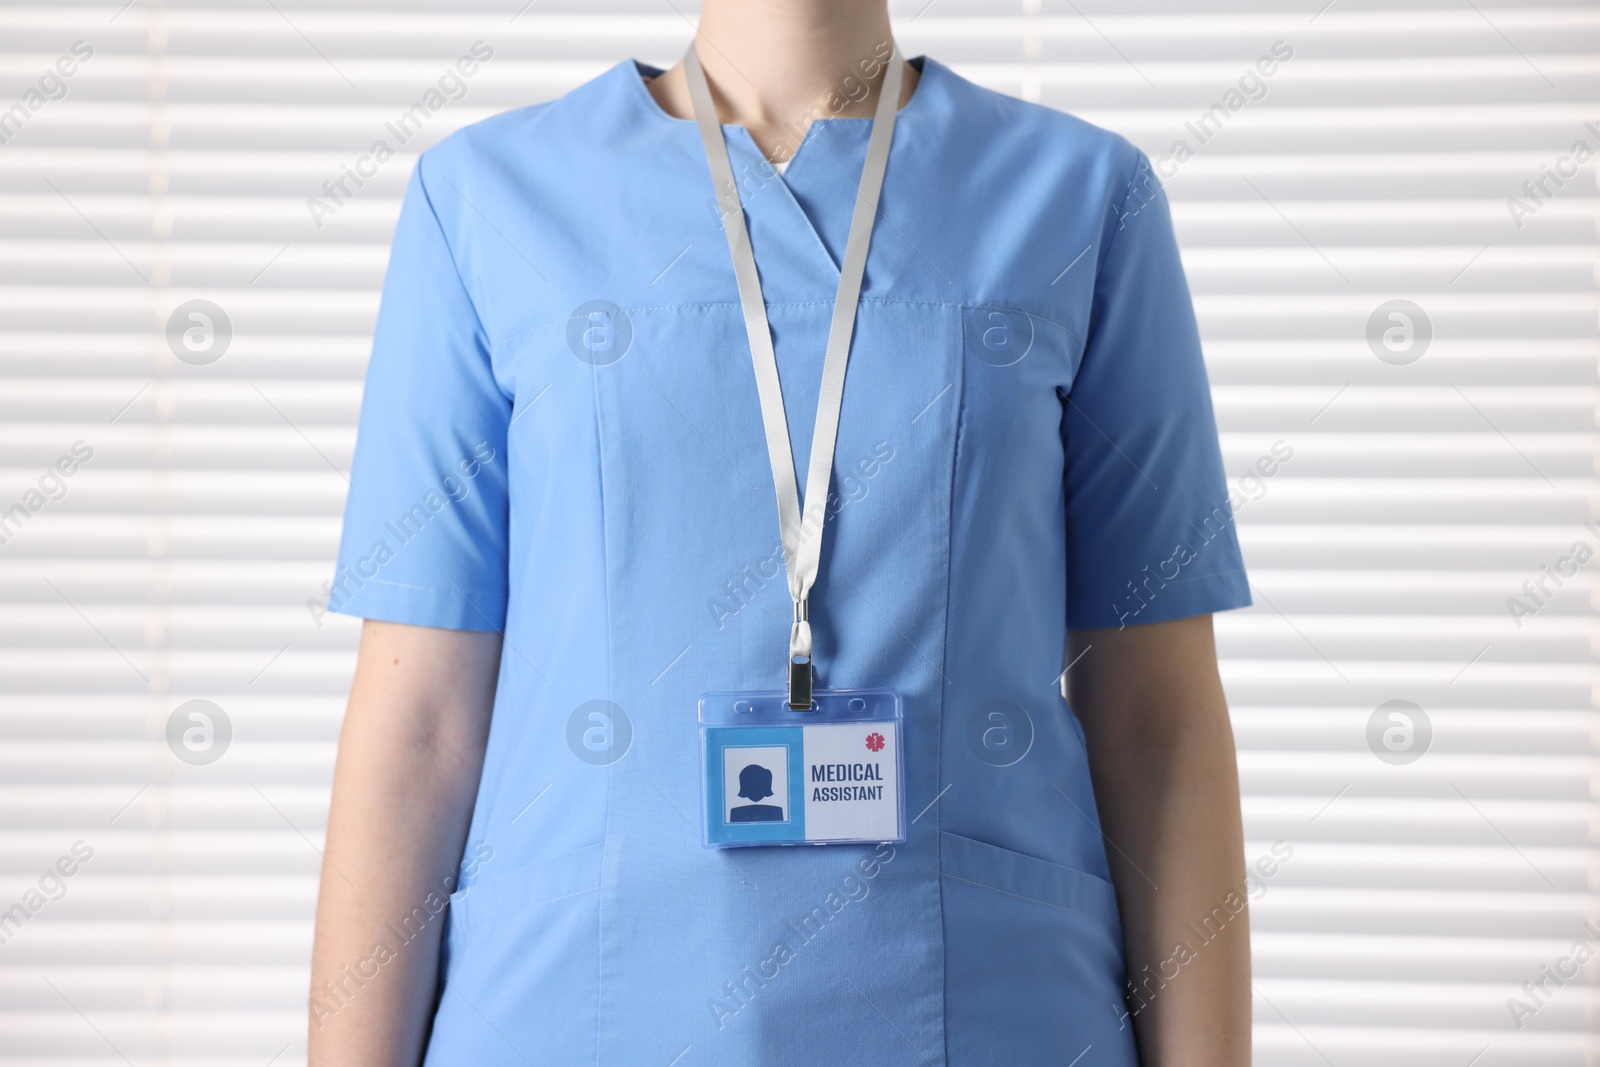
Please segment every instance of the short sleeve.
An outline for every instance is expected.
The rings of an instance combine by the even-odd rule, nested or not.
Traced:
[[[1083,358],[1064,401],[1065,483],[1068,559],[1067,623],[1072,628],[1119,627],[1181,618],[1249,605],[1250,595],[1238,543],[1195,317],[1173,230],[1168,202],[1146,158],[1139,153],[1127,191],[1118,190],[1106,226]]]
[[[487,339],[424,181],[425,155],[410,178],[393,242],[365,384],[337,567],[327,602],[330,611],[407,624],[466,630],[503,630],[507,599],[507,435],[511,404],[493,376]]]

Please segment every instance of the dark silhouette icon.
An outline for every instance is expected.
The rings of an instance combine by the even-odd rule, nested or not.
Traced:
[[[740,788],[738,796],[752,802],[730,810],[730,821],[734,823],[777,821],[784,821],[784,811],[781,806],[759,804],[761,800],[774,795],[772,788],[772,771],[758,764],[749,764],[742,769],[739,776]]]

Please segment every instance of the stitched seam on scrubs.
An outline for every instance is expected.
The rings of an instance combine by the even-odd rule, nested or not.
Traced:
[[[480,909],[466,908],[468,917],[464,924],[466,929],[471,930],[483,924],[541,906],[599,891],[602,887],[597,885],[585,889],[558,896],[522,902],[512,908],[491,910],[481,918],[475,917]]]
[[[632,316],[657,312],[675,312],[717,309],[739,310],[741,306],[737,301],[700,301],[679,304],[624,307],[620,310]],[[999,305],[975,305],[954,301],[910,300],[862,296],[860,306],[925,307],[932,309],[982,307]],[[557,325],[563,325],[570,321],[570,315],[538,323],[514,333],[488,340],[491,347],[500,348],[536,335]],[[801,309],[814,307],[833,308],[832,299],[788,302],[770,302],[766,305],[769,311],[777,309]],[[1024,307],[1008,305],[1006,309],[1025,311],[1031,316],[1072,333],[1072,328],[1051,316],[1036,312]]]
[[[365,585],[382,585],[397,588],[443,594],[447,591],[454,591],[435,586],[416,585],[377,578],[365,579]],[[500,594],[492,594],[482,590],[464,590],[464,592],[476,593],[485,596],[498,597]]]
[[[1112,219],[1120,220],[1123,216],[1129,198],[1132,194],[1135,179],[1142,169],[1150,169],[1148,158],[1141,150],[1135,149],[1135,157],[1125,184],[1125,190],[1121,199],[1114,206],[1107,221],[1108,225]],[[1104,272],[1104,265],[1118,237],[1127,227],[1119,225],[1103,244],[1096,261],[1097,280]],[[1157,181],[1157,187],[1165,197],[1164,190]]]
[[[945,525],[947,531],[946,558],[946,585],[944,599],[944,652],[941,658],[945,666],[949,666],[950,615],[954,549],[952,528],[955,514],[956,483],[960,473],[961,448],[963,441],[961,430],[965,391],[966,365],[966,309],[957,308],[957,339],[950,343],[957,349],[952,355],[957,366],[957,380],[954,400],[954,439],[951,450],[950,486]],[[940,906],[941,963],[944,973],[941,983],[941,1008],[940,1029],[943,1040],[945,1064],[949,1063],[948,1002],[948,964],[945,940],[945,903],[942,880],[935,878]],[[942,745],[946,704],[944,686],[940,686],[938,729],[936,744],[936,787],[941,788],[943,776]],[[944,832],[942,828],[942,806],[935,811],[935,860],[941,872],[944,865]]]
[[[1087,324],[1081,329],[1060,321],[1054,317],[1030,310],[1024,300],[1005,303],[963,304],[955,305],[960,311],[960,328],[962,332],[962,345],[966,344],[965,333],[968,328],[967,312],[995,311],[1021,313],[1031,321],[1052,325],[1078,346],[1074,349],[1069,345],[1063,354],[1065,361],[1064,372],[1067,376],[1067,381],[1057,389],[1069,390],[1076,373],[1072,362],[1076,357],[1081,366],[1081,354],[1087,350],[1089,325]],[[1092,318],[1092,310],[1084,317]]]
[[[1172,579],[1163,578],[1162,580],[1173,585],[1228,577],[1247,573],[1247,568],[1240,567],[1218,572],[1209,572],[1204,574],[1188,576],[1182,576]]]
[[[601,530],[602,576],[607,660],[605,670],[607,700],[615,696],[613,638],[614,623],[611,603],[609,532],[606,512],[603,413],[598,386],[599,367],[591,364],[591,402],[594,415],[596,471]],[[595,1065],[600,1067],[603,1041],[604,953],[604,894],[597,900],[595,956],[596,977],[595,1018]],[[616,765],[614,761],[606,766],[606,785],[600,880],[599,888],[605,885],[605,860],[611,838],[610,825],[612,795]]]
[[[943,877],[1015,898],[1096,920],[1102,920],[1104,916],[1088,910],[1055,903],[1013,892],[985,883],[971,880],[946,872],[941,872]]]
[[[1119,226],[1110,232],[1110,237],[1103,237],[1096,259],[1095,278],[1090,290],[1088,315],[1083,330],[1081,354],[1067,389],[1068,396],[1093,345],[1100,323],[1100,316],[1096,313],[1098,300],[1101,290],[1101,280],[1105,274],[1105,265],[1111,254],[1119,236],[1126,227]],[[1133,189],[1133,180],[1142,167],[1148,166],[1148,159],[1142,151],[1135,148],[1134,161],[1127,180],[1123,197],[1110,208],[1104,226],[1109,227],[1114,220],[1120,220]]]
[[[445,247],[459,287],[474,315],[477,327],[477,335],[484,340],[489,373],[497,388],[508,402],[513,398],[506,396],[494,372],[492,356],[494,341],[489,335],[480,312],[462,273],[454,247],[439,217],[423,173],[423,164],[427,153],[418,158],[416,169],[417,182],[430,215]]]

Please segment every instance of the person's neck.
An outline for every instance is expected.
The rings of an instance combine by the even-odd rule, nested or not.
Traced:
[[[893,44],[886,3],[857,0],[704,0],[695,43],[721,122],[743,125],[768,159],[786,162],[815,118],[872,116],[885,63]],[[694,116],[681,62],[647,84],[660,107],[681,119]],[[899,103],[902,107],[915,90],[918,72],[907,65]]]

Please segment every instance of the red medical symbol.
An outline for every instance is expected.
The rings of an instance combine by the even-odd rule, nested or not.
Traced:
[[[865,740],[867,748],[872,752],[876,753],[883,749],[885,742],[883,736],[875,732],[868,735]]]

